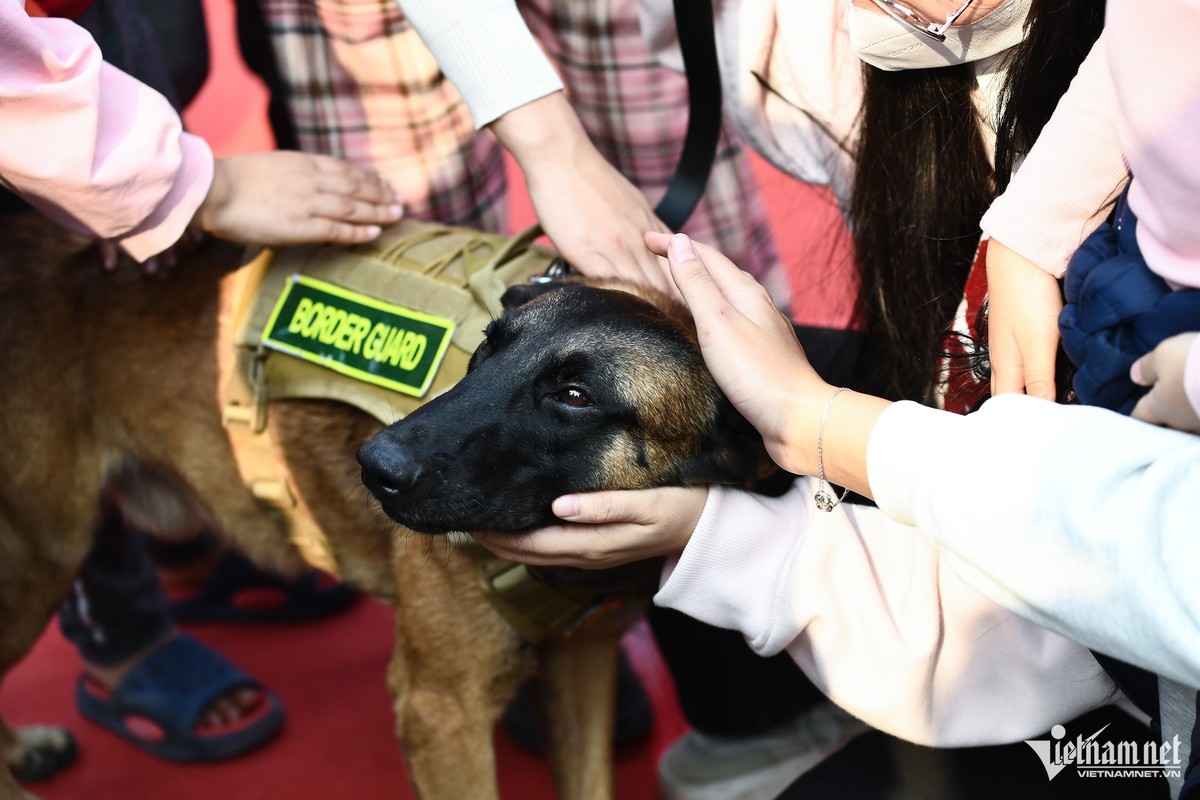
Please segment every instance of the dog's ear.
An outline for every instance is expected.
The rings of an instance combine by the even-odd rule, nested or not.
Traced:
[[[500,298],[503,310],[510,311],[550,291],[559,288],[559,284],[548,281],[538,281],[514,285],[507,289]]]
[[[795,476],[780,469],[769,456],[758,431],[723,397],[716,420],[709,434],[709,440],[702,452],[682,468],[689,482],[699,479],[703,482],[737,486],[747,491],[772,496],[784,493],[790,486]]]

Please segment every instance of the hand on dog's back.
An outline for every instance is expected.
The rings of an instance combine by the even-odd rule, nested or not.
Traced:
[[[403,212],[394,190],[378,174],[333,157],[286,151],[279,151],[216,159],[212,186],[193,219],[192,226],[231,241],[247,244],[278,245],[327,242],[354,244],[370,241],[380,234],[381,226],[399,220]]]

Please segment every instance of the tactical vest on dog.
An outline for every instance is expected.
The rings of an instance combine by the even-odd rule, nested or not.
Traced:
[[[271,440],[267,422],[267,403],[283,399],[323,399],[350,404],[388,425],[460,381],[489,321],[502,313],[500,297],[508,287],[545,274],[556,260],[555,252],[533,243],[541,231],[535,227],[513,238],[406,219],[385,231],[377,241],[356,247],[312,246],[260,251],[223,285],[220,343],[223,417],[243,478],[257,499],[279,513],[291,539],[310,562],[337,575],[337,557],[290,482],[285,463]],[[524,638],[535,643],[552,634],[568,633],[614,601],[607,596],[554,589],[533,577],[524,566],[494,558],[465,535],[454,539],[475,561],[481,588],[491,603]]]

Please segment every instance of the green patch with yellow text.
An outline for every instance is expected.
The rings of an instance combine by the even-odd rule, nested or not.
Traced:
[[[453,321],[381,301],[320,280],[301,275],[291,275],[273,311],[262,338],[265,346],[321,365],[354,378],[416,397],[425,396],[449,345],[454,328]]]

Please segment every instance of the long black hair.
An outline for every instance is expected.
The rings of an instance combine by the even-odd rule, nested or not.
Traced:
[[[933,401],[941,342],[961,299],[981,234],[979,221],[994,197],[1007,184],[1015,164],[1028,152],[1103,27],[1104,3],[1093,0],[1033,0],[1025,41],[1005,54],[1007,73],[1001,92],[1001,112],[997,127],[994,170],[986,149],[972,95],[976,82],[971,65],[888,72],[864,64],[864,98],[858,126],[855,179],[848,208],[860,281],[859,312],[867,327],[861,387],[893,399]]]

